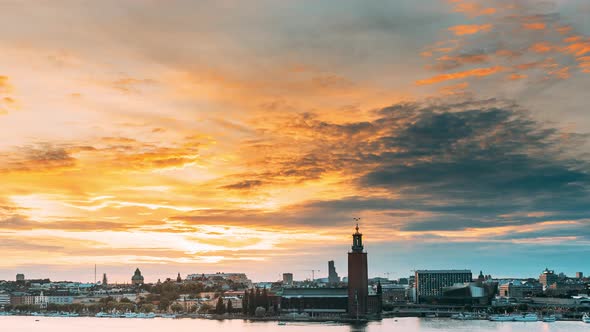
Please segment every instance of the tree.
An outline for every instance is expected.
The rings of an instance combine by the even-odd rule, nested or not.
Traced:
[[[172,304],[170,308],[173,312],[178,313],[182,311],[183,311],[184,307],[180,304],[179,303],[176,303]]]
[[[212,306],[206,303],[203,303],[198,310],[199,313],[204,314],[209,313],[209,312],[212,308]]]
[[[249,297],[248,302],[249,306],[248,307],[248,315],[252,316],[255,314],[256,304],[256,298],[254,289],[252,289],[249,293]]]
[[[153,304],[147,303],[142,305],[140,311],[144,313],[149,313],[154,311],[155,307]]]
[[[269,301],[268,292],[266,288],[263,288],[261,296],[261,304],[265,309],[268,313],[269,307]]]
[[[244,293],[244,295],[242,299],[242,312],[244,315],[248,315],[249,313],[249,293],[247,289],[246,289]]]
[[[231,301],[231,299],[229,299],[227,305],[227,311],[230,315],[233,311],[233,305]]]
[[[266,310],[264,309],[265,308],[260,306],[255,309],[255,316],[258,317],[264,317],[266,313]]]
[[[261,306],[263,306],[261,292],[260,293],[260,288],[257,287],[256,289],[255,296],[255,305],[256,307]]]
[[[223,301],[223,299],[220,295],[220,297],[218,297],[218,301],[216,307],[216,313],[219,315],[223,315],[225,312],[225,305]]]

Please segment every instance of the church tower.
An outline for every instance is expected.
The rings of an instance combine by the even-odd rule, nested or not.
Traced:
[[[353,239],[352,250],[348,254],[348,312],[350,316],[355,317],[365,316],[367,312],[368,286],[368,273],[367,254],[364,250],[364,247],[362,241],[362,235],[359,231],[359,227],[357,223],[356,228],[356,232],[352,235]]]

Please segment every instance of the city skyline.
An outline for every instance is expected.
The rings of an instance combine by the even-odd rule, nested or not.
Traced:
[[[94,264],[114,282],[126,280],[138,266],[149,282],[179,273],[245,272],[254,280],[279,280],[285,271],[300,279],[313,268],[328,276],[327,261],[334,260],[337,273],[346,277],[346,255],[356,216],[361,219],[370,276],[404,277],[419,269],[468,269],[506,277],[536,276],[546,267],[569,275],[586,270],[584,259],[590,252],[590,120],[585,92],[590,78],[590,6],[584,1],[427,0],[373,1],[361,4],[353,0],[331,1],[168,1],[114,1],[84,2],[66,0],[38,3],[14,1],[0,2],[0,138],[0,251],[0,279],[12,280],[17,273],[60,280],[93,280]]]

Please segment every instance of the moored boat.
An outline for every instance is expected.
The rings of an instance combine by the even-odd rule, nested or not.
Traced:
[[[501,322],[508,321],[514,321],[514,316],[509,315],[505,314],[501,314],[499,315],[490,315],[489,318],[490,321],[497,321]]]
[[[587,314],[589,313],[584,313],[583,318],[582,316],[582,321],[585,323],[590,323],[590,315]]]
[[[543,322],[555,322],[557,320],[555,315],[547,315],[549,316],[544,316],[542,319]]]
[[[514,317],[514,321],[521,322],[535,322],[539,320],[538,315],[534,313],[529,313],[522,315],[518,315]]]

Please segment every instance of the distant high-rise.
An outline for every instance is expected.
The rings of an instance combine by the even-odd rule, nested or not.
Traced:
[[[141,273],[141,272],[138,267],[135,271],[134,275],[133,275],[131,280],[133,285],[142,285],[144,282],[144,278]]]
[[[283,273],[283,284],[285,285],[289,285],[289,286],[293,284],[293,274],[291,273]]]
[[[584,277],[583,272],[576,272],[576,278],[579,279],[583,279]]]
[[[107,288],[108,284],[107,274],[105,273],[103,273],[102,283],[102,287],[105,288]]]
[[[328,264],[328,272],[329,270],[328,282],[331,284],[336,284],[340,282],[340,278],[335,268],[334,261],[329,261]]]
[[[176,281],[179,283],[183,281],[182,280],[180,273],[178,273]]]
[[[24,282],[25,280],[25,275],[20,273],[16,275],[16,282]]]
[[[350,316],[363,316],[367,314],[368,284],[368,269],[367,254],[362,243],[362,237],[357,223],[356,231],[353,235],[353,243],[351,248],[352,250],[348,254],[348,311]]]

